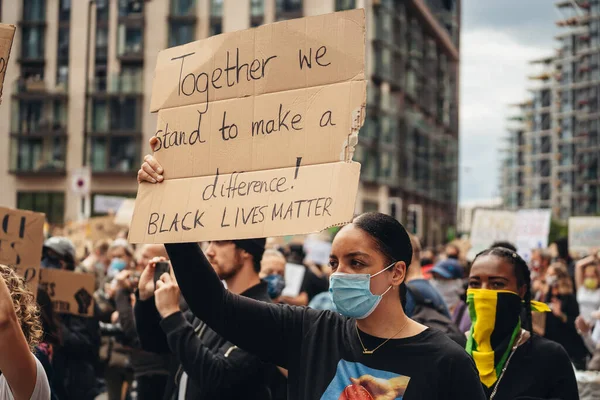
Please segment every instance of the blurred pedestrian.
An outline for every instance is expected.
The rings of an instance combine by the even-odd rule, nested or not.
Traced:
[[[467,352],[472,355],[479,371],[480,379],[489,400],[544,399],[577,400],[579,396],[574,371],[567,354],[560,345],[537,335],[532,332],[531,310],[549,312],[547,305],[531,300],[531,281],[529,268],[523,259],[515,252],[506,248],[499,247],[486,250],[475,257],[470,273],[467,300],[473,324],[468,336]]]
[[[580,314],[587,322],[592,323],[592,313],[600,309],[600,294],[598,266],[600,262],[597,251],[593,250],[591,255],[580,260],[575,263],[575,281],[577,293],[577,300],[579,304]]]
[[[589,352],[584,343],[575,326],[575,321],[579,314],[579,306],[576,297],[574,293],[572,281],[565,266],[561,263],[554,263],[547,269],[544,296],[545,302],[549,305],[552,312],[547,314],[545,325],[545,337],[562,345],[569,355],[575,367],[579,370],[585,370],[587,359]]]
[[[433,286],[429,280],[424,279],[420,263],[421,255],[421,247],[419,239],[415,236],[410,236],[413,253],[411,263],[407,269],[406,280],[407,286],[405,312],[407,316],[424,325],[438,330],[443,332],[462,347],[466,344],[465,331],[460,331],[450,318],[450,314],[442,296]],[[453,260],[445,260],[449,262]]]
[[[269,296],[273,301],[277,301],[281,295],[282,292],[285,287],[285,275],[286,259],[284,255],[277,250],[271,249],[266,249],[261,260],[261,269],[259,275],[261,279],[267,282],[267,287]]]
[[[466,302],[462,300],[465,291],[463,278],[464,276],[464,268],[458,261],[451,259],[439,261],[431,270],[432,278],[430,281],[432,285],[441,295],[449,310],[453,323],[458,327],[461,332],[467,332],[471,326],[471,322]]]
[[[83,400],[94,399],[101,391],[96,379],[96,373],[95,369],[98,359],[100,343],[100,333],[97,319],[67,314],[60,314],[59,318],[62,335],[62,345],[54,353],[53,360],[54,374],[52,386],[60,400]],[[44,242],[42,263],[43,267],[74,271],[76,266],[75,246],[67,237],[52,237]]]

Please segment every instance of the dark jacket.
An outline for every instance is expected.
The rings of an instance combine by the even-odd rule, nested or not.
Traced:
[[[100,335],[98,322],[96,319],[64,314],[60,316],[63,342],[62,346],[56,348],[53,360],[54,374],[52,385],[59,399],[64,400],[93,400],[100,392],[96,380],[95,368],[97,362],[100,343]]]
[[[135,324],[133,308],[130,301],[130,292],[125,289],[121,289],[116,293],[115,298],[116,309],[119,314],[119,323],[123,333],[117,338],[121,343],[131,349],[130,354],[131,365],[133,369],[135,377],[157,375],[167,375],[169,368],[170,354],[157,354],[142,350]]]
[[[135,307],[135,316],[138,333],[143,349],[157,353],[173,352],[180,364],[176,370],[172,370],[165,396],[166,400],[177,399],[179,389],[178,386],[184,370],[188,376],[186,399],[201,399],[222,400],[229,399],[268,400],[272,399],[273,386],[279,372],[274,365],[262,362],[258,357],[248,353],[222,338],[189,311],[175,313],[162,320],[155,306],[154,297],[146,301],[137,300]],[[267,286],[264,281],[241,294],[246,297],[265,302],[271,302],[267,292]]]

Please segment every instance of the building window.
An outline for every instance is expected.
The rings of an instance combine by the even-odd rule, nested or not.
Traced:
[[[124,17],[140,17],[143,13],[144,0],[119,0],[119,16]]]
[[[66,135],[48,135],[36,134],[31,137],[27,136],[11,135],[11,172],[15,173],[34,172],[55,172],[64,173],[65,169],[66,155]]]
[[[252,17],[260,17],[264,16],[264,0],[250,0],[250,13]]]
[[[143,56],[143,33],[141,27],[135,27],[123,25],[119,25],[119,37],[118,56]]]
[[[11,128],[10,170],[14,173],[47,171],[60,172],[65,172],[66,150],[66,102],[61,99],[49,99],[40,100],[21,99],[13,103],[14,110]]]
[[[211,0],[210,7],[210,15],[213,17],[222,17],[223,13],[223,0]]]
[[[250,0],[250,27],[256,27],[262,25],[264,21],[264,0]]]
[[[143,70],[141,67],[133,66],[122,66],[120,74],[118,79],[113,79],[113,83],[112,87],[111,92],[118,93],[135,93],[137,94],[142,93],[143,87],[142,88],[143,80]]]
[[[96,21],[99,22],[106,22],[108,21],[109,13],[109,9],[108,0],[96,0]]]
[[[27,59],[44,59],[44,28],[37,26],[24,26],[22,29],[22,58]]]
[[[195,40],[195,32],[196,24],[192,22],[185,23],[177,21],[170,22],[169,33],[169,47],[177,46],[189,43]]]
[[[196,11],[196,0],[171,0],[171,8],[170,10],[171,16],[191,16],[195,15]]]
[[[91,142],[91,164],[93,172],[132,172],[138,168],[139,162],[139,155],[140,141],[141,137],[136,135],[123,136],[108,135],[104,137],[92,137]]]
[[[91,114],[88,130],[89,134],[90,152],[88,156],[93,172],[133,172],[139,164],[139,154],[141,139],[141,125],[140,98],[136,96],[120,96],[115,98],[103,99],[92,99]]]
[[[25,21],[38,22],[45,21],[45,0],[23,0],[23,20]]]
[[[336,0],[335,3],[336,11],[340,11],[353,9],[356,8],[356,0]]]
[[[71,1],[72,0],[60,0],[59,9],[59,22],[68,22],[70,21]]]
[[[303,13],[303,4],[302,0],[276,0],[276,16],[277,20],[281,20],[302,17]]]
[[[45,213],[48,222],[54,224],[60,224],[64,222],[64,192],[25,192],[21,191],[17,193],[17,208],[22,209]]]
[[[210,36],[212,36],[217,35],[222,33],[222,23],[220,22],[211,22],[210,31]]]

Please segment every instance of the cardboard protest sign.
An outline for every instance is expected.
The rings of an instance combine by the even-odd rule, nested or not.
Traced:
[[[113,240],[122,229],[122,228],[114,223],[114,216],[106,216],[102,217],[97,217],[88,219],[89,228],[88,235],[88,239],[94,242],[101,240]]]
[[[363,9],[275,23],[244,31],[230,33],[162,51],[158,56],[150,110],[158,113],[156,158],[165,169],[165,181],[159,185],[141,184],[138,191],[129,238],[132,243],[160,243],[262,237],[315,232],[350,220],[353,215],[361,165],[351,162],[358,132],[364,121],[366,98],[364,66],[365,18]]]
[[[600,248],[600,217],[571,217],[568,222],[569,240],[569,249],[571,252],[583,255],[594,249]]]
[[[54,312],[65,313],[81,316],[93,316],[93,295],[95,288],[95,278],[94,274],[78,273],[64,270],[40,268],[40,286],[46,290],[53,304]]]
[[[508,211],[476,209],[472,224],[470,237],[471,243],[471,249],[467,257],[472,260],[476,254],[488,248],[496,241],[515,241],[513,236],[516,216],[514,212]]]
[[[529,210],[519,210],[516,216],[514,230],[514,243],[518,250],[518,252],[525,261],[529,262],[531,255],[531,250],[538,248],[546,248],[548,245],[548,239],[550,228],[551,214],[551,210],[545,209],[531,209]]]
[[[4,24],[0,24],[0,104],[2,99],[1,99],[6,71],[8,66],[9,58],[16,27],[14,25]]]
[[[44,239],[44,232],[45,214],[30,211],[0,207],[0,263],[11,267],[17,271],[25,280],[31,290],[36,294]]]

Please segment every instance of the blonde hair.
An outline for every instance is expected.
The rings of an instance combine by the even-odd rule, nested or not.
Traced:
[[[40,311],[33,294],[26,286],[23,279],[11,268],[4,265],[0,265],[0,275],[5,282],[10,293],[16,315],[26,340],[31,350],[39,343],[43,335],[43,331],[40,318]]]

